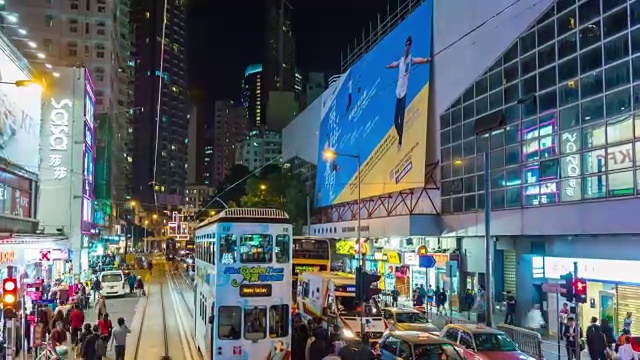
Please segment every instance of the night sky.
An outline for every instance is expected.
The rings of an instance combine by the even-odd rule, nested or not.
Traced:
[[[189,23],[188,36],[189,86],[192,91],[200,90],[208,101],[228,98],[238,101],[243,73],[247,65],[258,62],[264,47],[263,10],[254,5],[261,0],[191,0],[188,18]],[[297,50],[297,64],[304,76],[310,71],[322,71],[329,75],[339,74],[340,68],[340,55],[356,37],[361,38],[363,28],[369,28],[369,21],[376,21],[378,12],[386,13],[387,0],[289,0],[294,8],[293,24]]]

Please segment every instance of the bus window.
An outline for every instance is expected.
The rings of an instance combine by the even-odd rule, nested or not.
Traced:
[[[241,337],[241,329],[242,309],[238,306],[220,306],[218,317],[218,336],[220,340],[239,340]]]
[[[231,264],[235,263],[236,259],[236,244],[237,240],[236,235],[228,234],[220,237],[220,260],[221,264]]]
[[[269,337],[274,338],[287,337],[289,328],[289,316],[290,312],[289,307],[286,303],[281,305],[271,305],[269,313]]]
[[[253,307],[246,307],[244,311],[244,338],[247,340],[260,340],[266,338],[267,306],[255,306]]]
[[[289,263],[290,243],[290,239],[289,235],[284,234],[282,235],[277,235],[276,238],[275,250],[276,252],[276,263]]]
[[[272,236],[268,234],[252,234],[250,235],[242,235],[240,241],[240,263],[271,263],[273,251]]]

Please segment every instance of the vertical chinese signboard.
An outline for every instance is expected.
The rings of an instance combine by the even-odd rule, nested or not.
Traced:
[[[88,71],[85,71],[85,86],[83,120],[84,133],[83,169],[83,193],[82,210],[81,231],[86,234],[91,233],[93,216],[93,195],[94,173],[94,154],[95,150],[94,143],[94,107],[95,101],[93,85]]]

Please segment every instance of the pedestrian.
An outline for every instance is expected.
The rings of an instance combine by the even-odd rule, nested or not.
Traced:
[[[52,344],[57,348],[63,346],[65,346],[67,342],[67,333],[64,328],[63,322],[61,321],[57,321],[55,327],[55,328],[51,333],[49,338]]]
[[[595,360],[605,360],[606,338],[597,322],[599,320],[595,317],[592,317],[590,326],[586,329],[586,341],[590,359]]]
[[[570,315],[570,311],[568,303],[565,302],[559,312],[560,330],[561,339],[564,333],[564,328],[567,326],[568,318]]]
[[[627,329],[629,331],[629,335],[631,335],[632,318],[632,312],[627,312],[623,324],[623,329]]]
[[[581,329],[576,325],[575,318],[569,316],[567,325],[564,331],[563,336],[565,340],[565,345],[567,353],[568,360],[572,360],[577,358],[578,351],[581,351],[581,346],[580,342],[583,334]]]
[[[136,277],[133,273],[130,273],[128,279],[128,283],[130,291],[130,295],[131,294],[134,292],[136,283]]]
[[[314,335],[314,341],[310,344],[309,349],[309,360],[322,360],[327,354],[327,343],[325,335],[322,327],[316,327]]]
[[[446,311],[447,295],[443,288],[436,293],[436,300],[438,305],[437,312],[439,314],[446,315]]]
[[[334,344],[328,344],[328,354],[321,360],[341,360],[341,358],[339,357]]]
[[[94,334],[95,332],[98,336],[95,342],[95,359],[98,360],[102,360],[102,358],[106,356],[107,349],[106,344],[107,344],[104,340],[99,325],[95,325],[93,328]]]
[[[630,342],[631,342],[631,337],[627,335],[624,340],[624,344],[619,347],[618,354],[618,358],[621,360],[638,360],[638,354],[634,351]]]
[[[394,307],[398,307],[398,304],[399,292],[397,289],[393,289],[391,292],[392,298],[392,306]]]
[[[138,276],[135,285],[135,289],[138,297],[140,297],[144,295],[144,284],[140,276]]]
[[[100,278],[96,276],[96,277],[92,285],[93,297],[94,302],[95,302],[97,297],[100,295],[100,291],[102,290],[102,284]]]
[[[505,300],[506,304],[506,310],[505,321],[504,319],[505,324],[512,325],[514,324],[514,318],[516,310],[516,300],[514,296],[512,295],[511,291],[507,291]]]
[[[105,346],[108,344],[112,334],[113,328],[113,326],[108,314],[109,313],[104,313],[103,317],[102,319],[98,321],[97,325],[99,328],[100,336],[104,342]]]
[[[78,340],[80,332],[82,331],[82,327],[84,323],[85,317],[80,305],[76,304],[73,309],[70,313],[70,319],[71,339],[72,345],[75,349],[79,344]]]
[[[97,299],[97,300],[94,306],[96,313],[96,318],[101,320],[103,316],[106,312],[107,314],[106,301],[102,294],[98,294]]]
[[[117,319],[118,327],[113,331],[113,335],[111,343],[111,348],[113,348],[115,342],[115,360],[125,360],[125,349],[127,337],[131,331],[125,323],[125,318],[121,317]]]

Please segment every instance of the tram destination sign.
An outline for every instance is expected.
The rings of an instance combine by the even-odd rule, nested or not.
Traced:
[[[250,298],[259,297],[270,297],[272,294],[272,284],[244,284],[239,287],[240,291],[240,297],[246,297]]]
[[[296,274],[301,274],[307,272],[316,272],[327,271],[327,265],[325,264],[293,264],[293,273]]]

